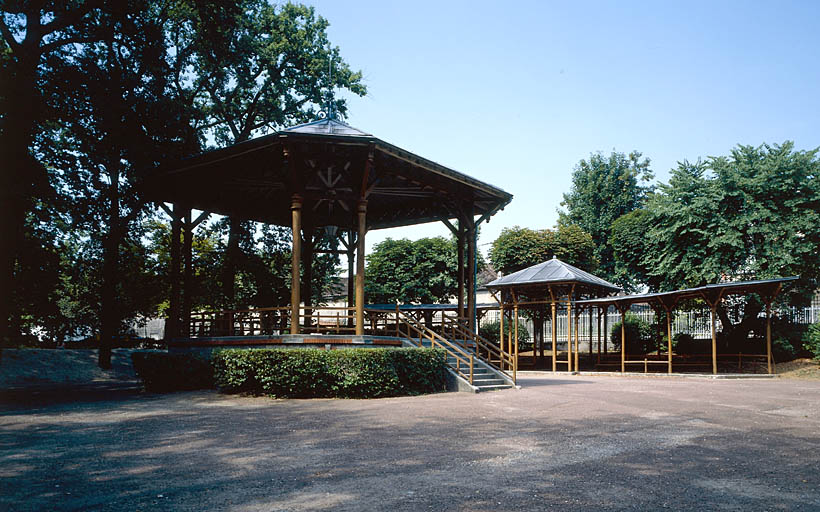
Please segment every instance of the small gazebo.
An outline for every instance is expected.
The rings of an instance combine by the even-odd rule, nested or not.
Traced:
[[[551,319],[552,333],[552,371],[557,371],[557,364],[566,364],[568,372],[579,369],[578,325],[579,319],[576,315],[574,329],[571,321],[573,308],[576,301],[607,296],[622,291],[619,287],[554,257],[549,260],[499,278],[486,285],[499,303],[501,311],[500,337],[503,345],[508,343],[508,351],[514,354],[517,365],[518,353],[517,333],[519,313],[521,309],[530,311],[534,316],[549,315]],[[557,346],[557,320],[559,307],[566,307],[567,329],[567,359],[559,361]],[[544,360],[544,337],[540,336],[540,340],[534,340],[533,349],[533,364],[536,359],[536,348],[540,349],[540,358]],[[511,313],[512,323],[506,338],[504,334],[505,315]],[[572,338],[575,333],[575,348],[572,347]]]
[[[148,197],[162,206],[184,230],[183,247],[179,247],[179,236],[172,237],[172,289],[178,290],[180,253],[186,263],[185,280],[190,276],[191,231],[196,224],[190,214],[191,209],[292,228],[293,237],[291,295],[289,326],[291,334],[300,334],[300,288],[311,290],[310,273],[304,272],[305,283],[300,283],[300,266],[305,266],[314,251],[311,233],[322,226],[339,238],[346,249],[351,273],[355,254],[356,272],[348,290],[349,307],[355,311],[355,335],[364,333],[364,303],[365,235],[370,230],[441,221],[451,229],[458,241],[458,311],[461,318],[475,319],[475,280],[477,227],[509,203],[513,197],[504,191],[400,148],[333,118],[327,118],[279,131],[247,141],[160,166],[145,181],[143,189]],[[184,300],[181,312],[176,295],[172,290],[171,324],[190,325],[190,300]]]

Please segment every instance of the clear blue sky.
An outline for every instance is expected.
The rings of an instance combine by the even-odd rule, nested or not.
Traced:
[[[792,139],[801,150],[820,147],[820,2],[478,2],[422,1],[409,2],[308,0],[330,23],[329,36],[354,69],[362,69],[369,92],[364,99],[350,99],[349,123],[389,142],[513,193],[513,202],[482,229],[480,244],[490,244],[505,226],[553,227],[563,194],[570,190],[572,170],[579,160],[596,151],[640,151],[650,159],[658,180],[665,181],[678,160],[725,154],[736,144],[778,143]],[[389,236],[414,238],[449,234],[441,223],[368,233],[368,246]]]

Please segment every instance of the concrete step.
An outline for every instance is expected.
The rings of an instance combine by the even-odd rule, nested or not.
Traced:
[[[473,381],[473,385],[480,388],[486,386],[503,385],[507,383],[502,379],[498,378],[476,378],[474,377]]]
[[[481,386],[477,386],[480,392],[491,391],[506,389],[512,388],[513,386],[509,384],[504,384],[500,385],[493,385]]]

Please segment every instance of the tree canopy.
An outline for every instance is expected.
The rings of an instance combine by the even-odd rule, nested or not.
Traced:
[[[372,252],[367,259],[365,290],[367,301],[371,303],[445,303],[457,296],[457,246],[454,240],[441,237],[433,237],[412,241],[408,239],[388,239],[375,245]]]
[[[591,235],[595,245],[594,256],[599,266],[597,270],[600,277],[620,285],[630,285],[617,273],[610,236],[612,223],[621,216],[641,207],[651,189],[647,182],[653,179],[653,174],[650,168],[650,160],[642,157],[641,152],[633,151],[627,155],[623,153],[612,152],[608,157],[601,153],[594,153],[587,159],[581,160],[575,168],[572,175],[572,187],[569,193],[563,195],[562,205],[567,211],[559,211],[559,224],[575,224]]]
[[[553,229],[534,230],[517,226],[510,228],[504,228],[499,236],[492,244],[489,254],[490,262],[497,271],[508,274],[542,262],[554,256],[569,264],[590,272],[595,272],[599,262],[595,259],[595,245],[591,236],[577,225],[565,224]]]

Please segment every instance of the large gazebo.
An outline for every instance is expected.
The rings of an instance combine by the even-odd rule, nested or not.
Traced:
[[[333,118],[327,118],[279,131],[228,147],[207,152],[159,167],[145,179],[144,189],[148,197],[159,204],[172,218],[176,236],[172,236],[172,298],[170,327],[176,336],[184,335],[191,321],[190,299],[183,297],[181,308],[178,300],[179,282],[190,280],[191,234],[199,219],[191,219],[191,209],[242,219],[290,227],[293,234],[292,269],[289,332],[300,334],[301,287],[310,291],[310,272],[304,272],[304,283],[300,283],[300,267],[307,268],[314,251],[312,231],[322,227],[339,238],[347,254],[351,272],[355,258],[355,278],[349,285],[349,304],[356,335],[362,335],[365,329],[364,300],[365,237],[369,230],[439,221],[448,226],[458,240],[458,313],[471,326],[475,321],[475,280],[477,227],[509,203],[513,197],[504,191],[400,148]],[[180,258],[185,263],[184,280],[178,274]]]

